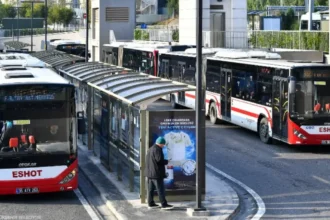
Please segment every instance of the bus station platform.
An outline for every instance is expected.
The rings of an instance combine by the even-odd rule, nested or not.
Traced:
[[[148,209],[147,204],[141,204],[140,201],[138,192],[129,192],[129,188],[118,181],[116,175],[110,172],[101,165],[100,156],[98,153],[94,154],[94,152],[100,152],[100,146],[94,145],[95,151],[89,150],[81,141],[78,142],[79,152],[78,156],[79,162],[79,172],[82,172],[87,177],[89,181],[97,190],[100,194],[103,201],[106,205],[116,217],[119,220],[153,220],[157,219],[162,220],[196,219],[199,220],[226,220],[239,211],[239,199],[237,194],[225,181],[214,175],[210,171],[206,171],[206,196],[203,202],[203,206],[210,212],[210,216],[192,217],[187,214],[187,208],[194,207],[196,202],[169,202],[169,204],[173,205],[174,209],[170,210],[152,209]]]
[[[38,58],[47,63],[62,76],[75,85],[75,99],[77,107],[78,138],[78,151],[79,169],[99,192],[103,201],[119,220],[130,219],[213,219],[228,219],[239,210],[239,199],[237,194],[225,181],[206,168],[205,163],[205,152],[207,148],[204,142],[199,149],[198,154],[200,164],[199,173],[202,204],[208,211],[188,213],[189,208],[195,208],[196,202],[196,161],[197,156],[196,143],[196,118],[195,110],[173,108],[167,97],[173,93],[182,93],[195,90],[192,86],[166,79],[160,78],[121,67],[98,62],[83,62],[72,57],[47,51],[33,54]],[[175,207],[170,211],[162,211],[161,209],[149,210],[147,206],[147,183],[144,172],[146,164],[145,159],[147,151],[159,136],[163,136],[167,143],[164,156],[170,162],[165,167],[167,176],[164,180],[167,202]],[[200,132],[199,136],[202,140],[206,137]],[[159,203],[156,195],[155,202]]]

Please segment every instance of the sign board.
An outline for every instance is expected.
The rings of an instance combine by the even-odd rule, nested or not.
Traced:
[[[3,18],[2,21],[3,29],[17,29],[17,27],[20,29],[30,29],[31,27],[31,18],[18,18],[20,19],[14,18]],[[44,18],[33,18],[33,28],[44,28]]]
[[[83,13],[83,18],[86,19],[87,18],[87,14],[85,13]]]
[[[195,111],[188,111],[161,111],[149,112],[149,146],[153,145],[158,137],[163,136],[166,141],[166,145],[163,149],[165,159],[169,161],[167,166],[165,166],[167,175],[167,177],[164,181],[165,187],[167,191],[194,191],[196,186],[196,134]]]

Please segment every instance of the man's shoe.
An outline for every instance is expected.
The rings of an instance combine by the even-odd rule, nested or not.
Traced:
[[[167,210],[175,208],[171,205],[167,204],[165,205],[164,205],[160,208],[166,210]]]
[[[151,204],[153,205],[148,205],[148,209],[155,209],[160,207],[156,204]]]

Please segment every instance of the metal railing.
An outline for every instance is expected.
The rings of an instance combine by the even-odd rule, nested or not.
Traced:
[[[13,29],[0,29],[0,37],[4,37],[21,36],[27,36],[31,35],[32,31],[31,29],[19,29],[21,30]],[[66,27],[68,28],[52,29],[48,29],[47,32],[49,34],[58,33],[69,32],[78,31],[79,29],[79,27]],[[45,29],[43,28],[36,28],[34,29],[33,30],[33,35],[38,35],[45,34]]]
[[[308,50],[316,50],[329,51],[329,32],[319,31],[257,31],[203,31],[203,45],[209,47],[243,48],[282,48]],[[151,29],[135,29],[135,40],[139,40],[169,42],[178,42],[180,33],[179,29],[173,28],[160,29],[155,28]]]

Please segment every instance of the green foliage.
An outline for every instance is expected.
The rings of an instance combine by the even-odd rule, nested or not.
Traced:
[[[248,11],[249,10],[262,10],[266,9],[266,6],[275,5],[280,5],[281,0],[247,0]],[[291,6],[303,6],[304,4],[304,0],[283,0],[283,5]],[[328,0],[315,0],[315,5],[317,6],[321,5],[326,6],[328,5]]]
[[[279,31],[255,31],[251,36],[249,44],[256,48],[281,48],[302,49],[319,50],[324,51],[328,51],[329,45],[329,32],[322,32],[314,31],[316,32],[300,31],[285,31],[287,32]]]
[[[16,9],[11,5],[7,4],[3,4],[5,5],[2,5],[3,18],[15,18],[15,17],[17,13],[16,14]]]
[[[291,8],[290,7],[286,13],[281,13],[282,21],[282,29],[285,30],[292,30],[294,25],[297,20],[297,18],[295,16],[294,10]]]
[[[142,30],[140,29],[135,29],[134,32],[134,39],[137,40],[141,40],[141,38]]]
[[[45,18],[45,5],[43,4],[34,4],[33,9],[33,17],[38,18]],[[25,17],[30,18],[32,13],[32,11],[31,6],[26,8],[26,12]]]
[[[173,12],[175,16],[177,16],[179,12],[179,0],[168,0],[167,2],[167,6],[169,14],[173,14]]]
[[[66,26],[72,21],[75,15],[75,12],[71,9],[68,8],[63,5],[61,5],[51,4],[48,8],[48,23],[51,24],[62,24]],[[16,10],[15,6],[14,6],[7,4],[1,4],[0,2],[0,22],[1,22],[3,18],[15,18],[17,14],[17,10]],[[46,9],[44,4],[36,3],[33,8],[33,17],[38,18],[45,18],[46,16]],[[20,17],[30,18],[32,13],[31,3],[23,3],[21,7],[24,7],[19,9],[19,13]]]
[[[74,11],[70,9],[65,7],[61,7],[59,10],[60,20],[59,18],[59,23],[61,23],[65,26],[68,26],[69,24],[72,20],[75,14],[75,12]]]
[[[176,42],[180,41],[179,40],[179,30],[177,29],[173,31],[172,36],[172,40]]]
[[[135,29],[134,34],[134,39],[137,40],[143,40],[148,41],[149,39],[149,32],[145,30],[137,29]]]

